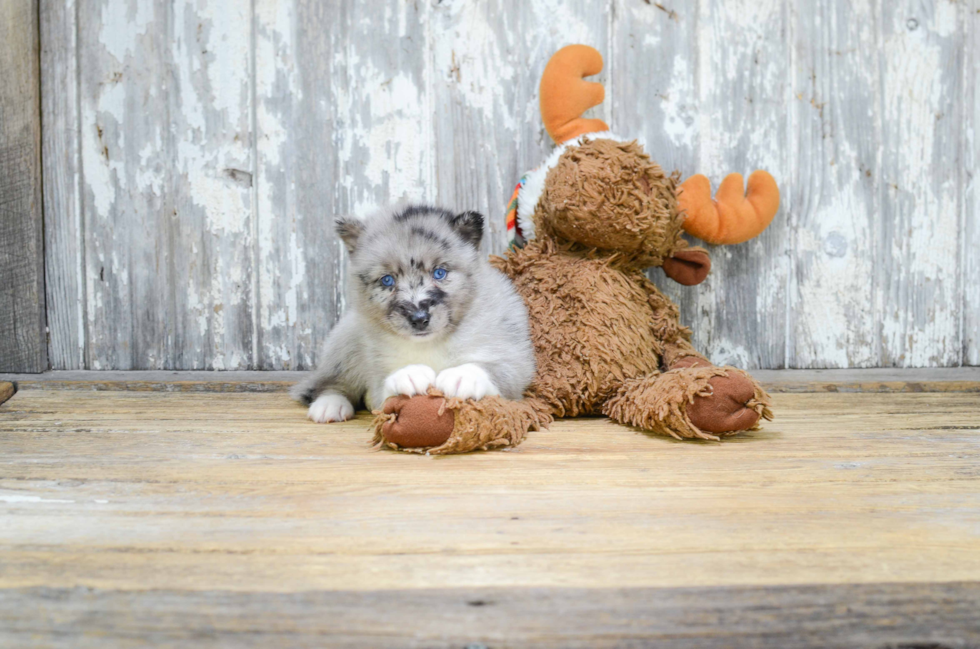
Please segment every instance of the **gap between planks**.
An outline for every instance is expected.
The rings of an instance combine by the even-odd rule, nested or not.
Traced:
[[[14,382],[20,389],[63,390],[201,392],[284,392],[303,376],[305,372],[283,371],[78,371],[50,371],[39,374],[0,374],[0,382]],[[815,370],[751,370],[752,374],[772,393],[843,392],[897,393],[934,392],[957,392],[980,393],[980,367],[959,367],[955,368],[902,368]]]

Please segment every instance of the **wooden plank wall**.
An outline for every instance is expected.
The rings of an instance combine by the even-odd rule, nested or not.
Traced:
[[[47,344],[45,334],[45,305],[41,196],[41,147],[38,9],[36,0],[10,0],[0,3],[0,371],[40,372],[47,368]]]
[[[47,284],[51,365],[67,369],[303,369],[315,364],[318,345],[344,307],[345,253],[330,229],[335,214],[363,213],[391,200],[428,200],[488,214],[487,253],[504,250],[502,215],[515,181],[551,150],[537,110],[537,80],[550,54],[571,41],[592,44],[605,54],[607,102],[593,111],[620,133],[637,136],[666,168],[707,173],[716,184],[727,172],[767,167],[783,186],[783,208],[761,238],[739,246],[712,249],[715,268],[709,281],[697,288],[668,287],[701,347],[717,361],[752,367],[950,366],[980,363],[980,201],[977,196],[980,0],[701,0],[691,3],[638,0],[487,0],[331,0],[173,0],[41,0]]]

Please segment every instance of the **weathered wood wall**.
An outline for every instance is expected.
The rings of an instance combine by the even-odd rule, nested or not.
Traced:
[[[47,368],[47,342],[45,336],[44,275],[41,194],[41,133],[40,114],[38,5],[36,0],[6,0],[0,3],[0,371],[39,372]]]
[[[594,111],[622,134],[636,135],[665,167],[721,179],[727,172],[767,167],[784,188],[783,208],[763,237],[739,246],[713,249],[714,270],[708,282],[696,288],[669,287],[701,347],[717,361],[752,367],[942,366],[980,363],[980,201],[977,187],[980,57],[979,0],[701,0],[695,3],[637,0],[416,0],[173,0],[41,0],[47,289],[51,364],[58,368],[307,368],[316,362],[318,344],[344,307],[344,253],[331,231],[331,218],[407,197],[483,211],[489,218],[487,253],[504,249],[502,214],[514,183],[552,148],[538,118],[536,83],[548,57],[565,43],[587,42],[605,53],[607,101]]]

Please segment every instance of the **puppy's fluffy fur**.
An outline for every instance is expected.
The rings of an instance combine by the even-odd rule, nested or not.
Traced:
[[[329,334],[318,369],[292,391],[296,399],[310,406],[309,415],[315,422],[342,421],[351,417],[357,404],[375,410],[393,394],[423,394],[431,384],[449,396],[477,399],[497,394],[510,399],[519,399],[534,376],[535,365],[525,305],[506,277],[491,267],[479,250],[484,218],[473,211],[457,214],[425,205],[382,211],[366,221],[348,218],[337,220],[337,231],[350,252],[352,305]]]

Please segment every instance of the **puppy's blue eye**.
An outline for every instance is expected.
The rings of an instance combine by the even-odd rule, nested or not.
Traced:
[[[440,280],[444,279],[447,275],[448,271],[443,268],[436,268],[433,272],[433,276],[436,280]]]
[[[391,275],[386,275],[381,278],[381,282],[383,286],[390,287],[395,285],[395,278]]]

